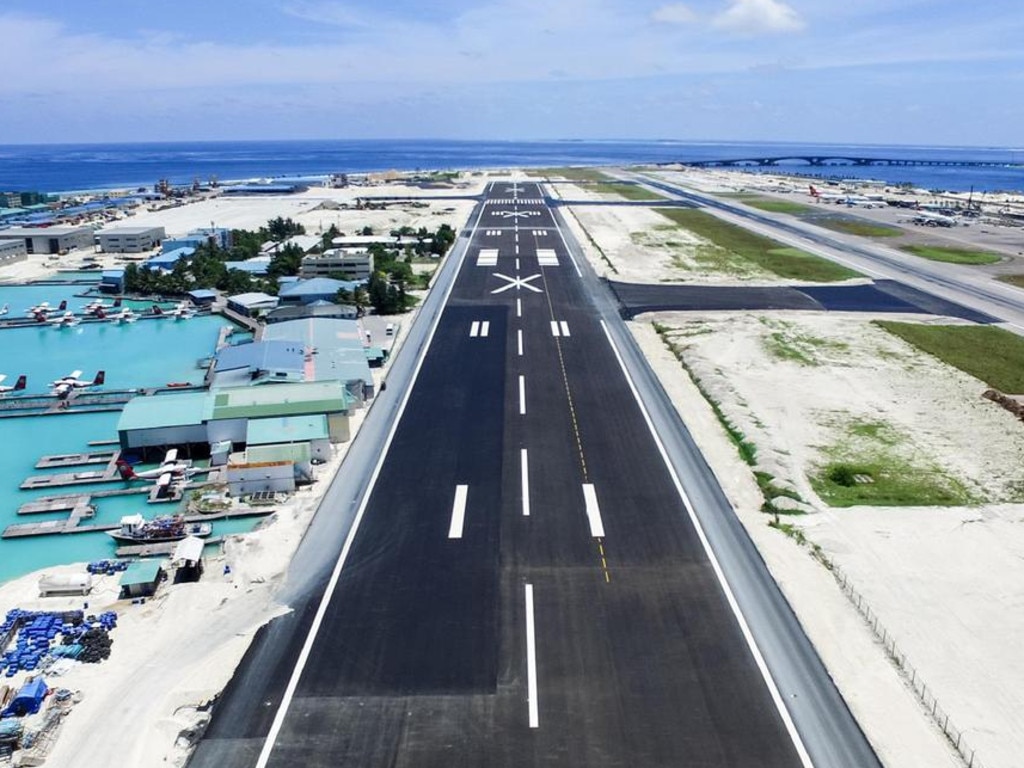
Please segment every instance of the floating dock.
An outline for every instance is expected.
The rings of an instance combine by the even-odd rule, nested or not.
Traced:
[[[108,450],[104,451],[82,453],[60,454],[44,456],[35,464],[35,468],[40,469],[98,464],[108,464],[118,456],[120,452]]]
[[[119,528],[120,524],[81,524],[82,519],[90,517],[92,513],[76,514],[74,509],[68,519],[32,523],[14,524],[7,527],[0,537],[6,539],[48,535],[85,533],[115,530]],[[207,522],[216,520],[270,515],[276,510],[270,509],[246,509],[242,510],[230,510],[208,514],[184,515],[186,523]]]
[[[117,547],[115,551],[116,557],[121,558],[137,557],[141,558],[157,556],[165,556],[173,554],[180,541],[137,545],[126,545]],[[211,537],[203,540],[204,545],[212,545],[219,544],[223,541],[223,537]]]

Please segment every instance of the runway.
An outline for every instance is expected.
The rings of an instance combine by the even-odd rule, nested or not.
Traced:
[[[336,497],[317,514],[351,522],[339,559],[315,578],[316,589],[296,591],[294,614],[275,621],[260,634],[214,713],[213,723],[190,766],[779,766],[872,766],[878,763],[802,634],[753,550],[734,548],[753,578],[762,580],[758,610],[784,618],[748,623],[741,607],[754,593],[727,588],[692,505],[717,518],[732,517],[706,465],[688,508],[653,423],[665,418],[642,408],[637,395],[651,386],[629,375],[631,355],[605,304],[595,302],[596,278],[577,258],[537,184],[492,184],[455,256],[454,283],[411,380],[408,400],[379,403],[398,419],[372,472],[347,462],[340,472],[367,473],[353,510]],[[787,664],[760,652],[758,632],[782,632],[765,642],[808,670],[805,680],[776,680]],[[798,688],[824,723],[792,721],[786,699]]]

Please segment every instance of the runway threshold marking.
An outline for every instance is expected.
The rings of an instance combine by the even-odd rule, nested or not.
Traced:
[[[529,728],[534,729],[539,728],[538,684],[536,652],[533,585],[528,583],[525,587],[526,641],[527,665],[527,682],[528,712]]]
[[[521,481],[522,503],[522,516],[530,516],[529,478],[528,457],[528,449],[521,449]]]
[[[451,519],[448,538],[453,539],[461,539],[464,527],[468,489],[467,485],[461,484],[456,486],[455,496],[453,502]]]
[[[369,505],[369,501],[417,381],[425,359],[440,323],[444,308],[451,296],[459,273],[467,260],[469,251],[468,246],[462,252],[454,267],[455,274],[446,287],[412,371],[408,385],[399,402],[394,417],[376,461],[339,555],[336,561],[282,696],[281,700],[257,758],[254,768],[266,768],[322,625],[363,518]],[[476,218],[470,229],[470,241],[476,235],[485,208],[481,206]]]
[[[518,380],[519,382],[519,410],[521,416],[526,414],[525,375],[520,375]]]
[[[814,768],[814,764],[795,726],[792,717],[732,590],[696,513],[654,424],[605,321],[601,319],[601,326],[663,461],[706,555],[739,626],[774,703],[804,768]]]

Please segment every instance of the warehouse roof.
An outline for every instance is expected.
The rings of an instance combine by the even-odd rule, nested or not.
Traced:
[[[299,281],[280,287],[279,296],[284,297],[311,295],[333,295],[343,288],[350,291],[363,284],[359,282],[345,281],[322,277]]]
[[[125,431],[166,427],[200,425],[212,415],[212,407],[205,392],[133,397],[123,408],[117,426],[118,431]]]
[[[309,442],[295,443],[256,446],[246,449],[245,458],[247,464],[254,464],[284,461],[301,462],[308,462],[312,456]]]
[[[125,226],[123,227],[116,227],[104,229],[97,233],[101,236],[111,235],[120,236],[128,236],[149,234],[155,232],[164,232],[163,226]]]
[[[303,382],[299,383],[277,384],[257,387],[235,388],[220,390],[210,394],[213,399],[213,419],[239,418],[255,418],[316,413],[338,413],[348,410],[349,401],[345,392],[339,384],[332,382]]]
[[[304,349],[299,341],[275,340],[225,346],[216,355],[216,372],[245,368],[251,371],[268,371],[281,370],[302,372],[304,367]]]
[[[33,227],[16,227],[3,230],[0,230],[0,238],[53,237],[59,237],[71,235],[86,234],[92,235],[95,232],[89,227],[64,227],[54,226],[52,227],[39,228]]]
[[[327,439],[329,435],[327,419],[324,414],[309,414],[299,416],[277,417],[249,420],[247,427],[246,442],[249,447],[253,446]]]
[[[120,582],[120,586],[139,584],[150,584],[154,582],[158,579],[163,562],[162,560],[150,560],[142,559],[129,564],[122,576]]]
[[[278,298],[261,292],[250,292],[227,297],[228,301],[246,307],[252,307],[270,303],[277,304]]]

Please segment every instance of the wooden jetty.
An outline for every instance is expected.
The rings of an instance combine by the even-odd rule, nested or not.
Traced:
[[[104,451],[49,455],[41,457],[35,464],[35,468],[40,469],[98,464],[107,464],[118,459],[121,451]]]
[[[164,556],[173,554],[180,541],[166,542],[149,544],[135,545],[126,545],[117,547],[115,553],[118,558]],[[212,545],[219,544],[223,541],[223,537],[212,537],[203,540],[204,545]]]
[[[117,480],[119,476],[117,469],[117,461],[120,457],[120,451],[107,452],[108,458],[106,467],[102,470],[93,470],[70,473],[31,476],[21,483],[20,488],[24,490],[109,482]]]
[[[91,505],[88,510],[83,509],[76,515],[77,506],[67,519],[46,521],[38,523],[25,523],[9,525],[0,535],[0,539],[19,538],[46,535],[86,533],[115,530],[121,526],[117,524],[81,524],[82,520],[93,515]],[[188,523],[212,521],[216,520],[269,515],[276,511],[272,509],[240,509],[238,510],[228,510],[207,514],[184,515],[184,520]]]

